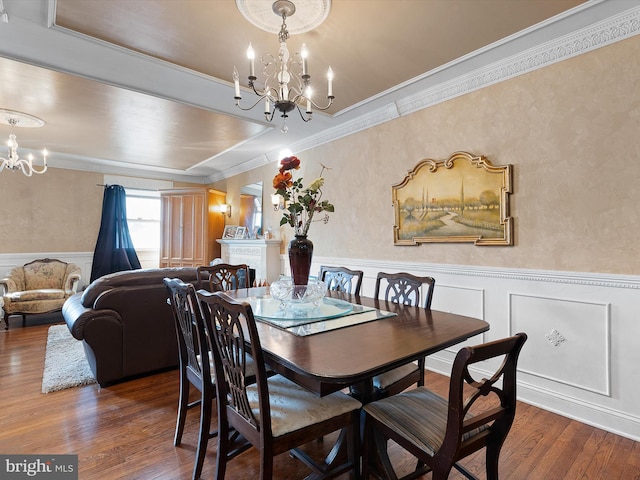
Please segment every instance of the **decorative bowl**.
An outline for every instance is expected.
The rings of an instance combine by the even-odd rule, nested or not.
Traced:
[[[311,303],[318,305],[321,299],[325,296],[326,290],[326,286],[324,282],[319,280],[309,280],[308,285],[294,285],[292,279],[283,279],[272,283],[270,287],[270,291],[272,298],[279,300],[283,305],[294,304],[304,304]]]

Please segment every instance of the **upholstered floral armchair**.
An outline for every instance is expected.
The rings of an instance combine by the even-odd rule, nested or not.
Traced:
[[[9,327],[9,316],[18,314],[22,315],[24,327],[27,314],[38,314],[59,311],[67,298],[76,293],[81,276],[81,270],[77,265],[54,259],[45,258],[33,261],[24,265],[13,268],[7,277],[0,281],[0,286],[4,313],[5,329]]]

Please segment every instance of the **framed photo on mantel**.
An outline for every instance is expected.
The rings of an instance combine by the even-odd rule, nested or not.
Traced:
[[[236,231],[235,238],[236,239],[241,239],[239,240],[245,239],[247,231],[247,228],[244,226],[238,226]]]
[[[224,230],[222,238],[226,240],[233,239],[235,239],[238,226],[234,225],[227,225]]]
[[[416,245],[420,243],[451,242],[466,242],[481,246],[513,246],[513,221],[509,209],[509,196],[512,190],[512,165],[494,166],[483,156],[476,156],[466,152],[455,152],[445,160],[424,159],[409,172],[402,182],[392,186],[392,193],[395,218],[394,245]]]

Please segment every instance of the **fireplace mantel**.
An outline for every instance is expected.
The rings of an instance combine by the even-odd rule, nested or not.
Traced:
[[[225,263],[234,264],[246,264],[251,268],[255,269],[256,273],[255,277],[257,282],[262,282],[266,281],[270,284],[275,281],[280,277],[280,252],[281,240],[268,240],[260,239],[250,240],[218,239],[217,242],[221,244],[221,258]]]

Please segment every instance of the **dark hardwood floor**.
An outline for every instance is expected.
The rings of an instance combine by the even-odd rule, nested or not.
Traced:
[[[40,393],[48,325],[29,325],[24,329],[15,317],[9,331],[0,330],[0,454],[78,454],[80,480],[151,479],[190,479],[195,455],[197,416],[195,411],[189,413],[182,446],[173,447],[178,387],[178,371],[166,372],[106,388],[90,385],[47,394]],[[520,402],[516,420],[500,457],[500,473],[502,479],[591,479],[640,479],[640,443],[568,419]],[[244,480],[259,477],[259,458],[254,449],[231,461],[226,479]],[[309,472],[301,463],[285,454],[278,457],[275,464],[275,478],[286,479],[304,478]],[[202,478],[214,478],[216,441],[211,440],[204,466]],[[404,472],[410,471],[414,461],[392,446],[392,460]],[[465,466],[484,479],[484,462],[480,453],[464,462]],[[446,377],[427,372],[427,384],[443,393],[447,387]],[[321,452],[329,450],[335,435],[320,443],[313,442],[308,449]],[[450,479],[463,478],[459,473],[452,472]]]

